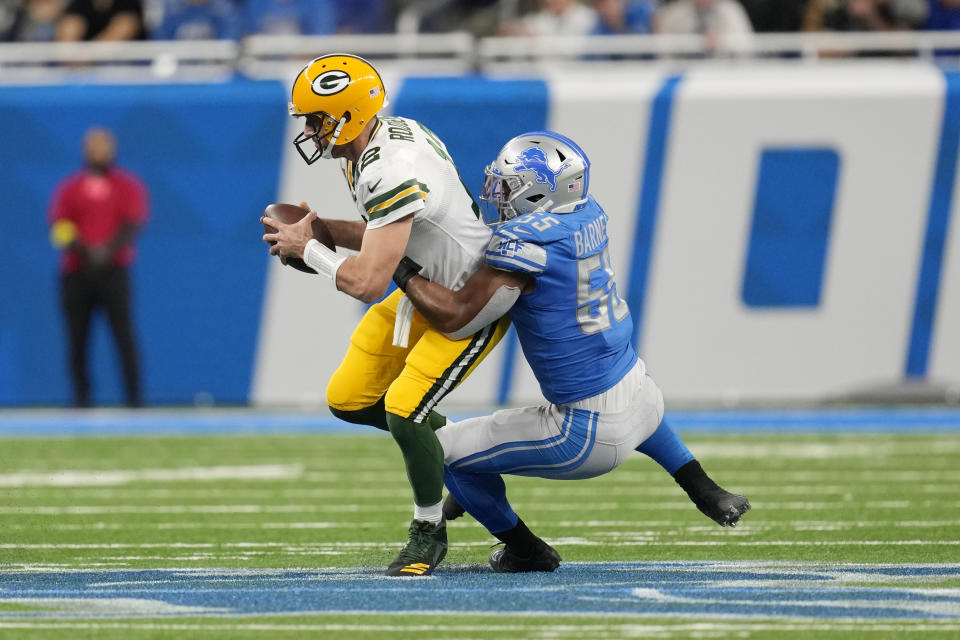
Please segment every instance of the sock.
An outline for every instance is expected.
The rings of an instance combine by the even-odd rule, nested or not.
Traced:
[[[500,532],[494,534],[498,539],[506,544],[513,552],[522,557],[529,557],[533,555],[535,549],[535,545],[539,538],[532,533],[521,519],[518,518],[517,524],[509,530]]]
[[[329,407],[332,414],[336,417],[350,423],[368,425],[385,431],[389,431],[386,416],[384,395],[377,402],[370,406],[356,410],[341,410],[333,407]]]
[[[512,529],[518,523],[519,519],[507,500],[505,485],[501,477],[495,474],[476,474],[457,471],[445,466],[444,479],[447,487],[458,503],[489,531],[494,534]]]
[[[426,521],[436,525],[440,523],[443,515],[441,502],[437,502],[436,504],[426,507],[422,507],[416,504],[414,506],[414,519],[422,521]]]
[[[669,474],[674,475],[682,466],[695,459],[693,455],[677,434],[664,419],[654,433],[636,448],[637,451],[650,457],[664,468]]]
[[[415,505],[434,505],[440,503],[442,498],[444,456],[442,447],[433,430],[427,422],[418,423],[388,412],[385,418],[390,431],[400,448],[404,458],[408,478],[413,491]]]
[[[697,460],[692,460],[681,467],[673,476],[675,480],[688,494],[712,490],[720,488],[705,472]]]

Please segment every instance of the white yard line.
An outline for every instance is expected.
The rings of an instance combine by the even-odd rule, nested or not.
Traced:
[[[260,465],[189,467],[161,469],[117,470],[63,470],[40,472],[28,471],[0,474],[0,487],[40,487],[44,486],[59,487],[112,485],[119,485],[143,482],[165,482],[239,480],[290,480],[299,478],[304,468],[299,464],[268,464]]]
[[[124,615],[139,616],[193,615],[217,613],[229,613],[231,609],[196,606],[186,606],[173,604],[160,600],[132,598],[3,598],[0,602],[32,606],[41,609],[54,609],[60,612],[81,612],[86,615],[107,615],[116,617]]]
[[[952,468],[934,469],[927,468],[921,471],[892,469],[888,471],[884,470],[858,469],[833,469],[825,471],[776,470],[778,484],[786,485],[804,483],[815,488],[825,481],[836,482],[845,481],[849,484],[855,482],[860,484],[926,482],[960,482],[960,472]],[[609,478],[634,483],[640,486],[644,483],[663,476],[663,471],[649,472],[633,471],[620,467]],[[746,468],[740,468],[727,473],[734,474],[738,483],[759,484],[769,480],[771,471]]]
[[[278,542],[173,543],[128,543],[124,542],[100,543],[0,543],[0,550],[95,550],[152,549],[271,549],[291,553],[300,553],[328,549],[354,549],[359,550],[384,548],[384,542],[329,541],[292,543]],[[725,545],[745,547],[789,546],[818,547],[853,546],[960,546],[960,540],[915,540],[865,540],[813,541],[803,540],[727,541]],[[715,546],[719,543],[714,540],[693,541],[689,540],[660,541],[645,539],[633,539],[626,537],[616,543],[622,546],[690,547]],[[600,540],[581,537],[555,537],[548,540],[553,544],[564,546],[610,546],[610,540]],[[456,543],[458,547],[490,547],[490,541],[461,541]]]
[[[771,443],[727,442],[697,442],[695,447],[697,458],[728,459],[746,459],[755,460],[775,458],[790,459],[815,459],[819,460],[841,458],[846,460],[862,458],[900,458],[913,455],[933,455],[940,456],[960,452],[960,439],[953,437],[943,437],[919,442],[912,441],[884,440],[879,442],[868,439],[858,439],[854,441],[829,442],[799,442],[786,440],[782,442]]]
[[[686,525],[674,520],[648,520],[639,518],[635,520],[608,520],[558,521],[549,523],[551,527],[560,529],[595,530],[595,535],[648,535],[652,536],[671,535],[752,535],[786,529],[801,531],[848,531],[867,528],[889,529],[894,528],[917,529],[960,527],[960,520],[930,520],[898,521],[894,520],[848,521],[837,522],[796,520],[759,523],[751,521],[749,525],[735,530],[721,529],[714,524]],[[151,523],[150,528],[160,530],[250,530],[273,529],[281,530],[347,528],[356,527],[358,523],[349,521],[247,522],[216,521],[212,522],[169,521]],[[43,531],[105,531],[142,530],[144,526],[138,522],[110,522],[98,521],[87,523],[56,523],[43,525]],[[31,524],[6,524],[6,528],[11,531],[34,531],[39,525]],[[367,522],[364,529],[393,529],[396,523],[378,522]],[[466,528],[476,526],[467,520],[448,523],[448,528]],[[602,531],[606,529],[624,529],[629,531]]]
[[[371,510],[371,505],[341,504],[289,504],[285,505],[267,504],[246,504],[230,505],[216,504],[214,505],[165,505],[161,506],[119,505],[102,506],[96,505],[51,506],[0,507],[0,515],[49,515],[53,516],[76,515],[148,514],[203,514],[278,513],[345,512],[359,512]],[[376,505],[377,512],[387,511],[410,512],[409,504]]]

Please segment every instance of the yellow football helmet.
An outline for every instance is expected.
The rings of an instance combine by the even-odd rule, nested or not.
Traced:
[[[352,141],[360,134],[364,127],[386,104],[385,88],[378,73],[370,63],[359,57],[346,54],[332,54],[317,58],[304,67],[294,81],[289,111],[292,116],[305,117],[314,134],[300,133],[293,142],[306,163],[311,164],[321,157],[330,158],[334,146]],[[301,146],[308,141],[316,142],[316,147],[309,155]]]

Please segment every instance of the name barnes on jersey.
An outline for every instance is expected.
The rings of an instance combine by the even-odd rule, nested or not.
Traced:
[[[576,256],[580,257],[594,253],[607,242],[606,228],[607,216],[603,214],[572,233],[576,251]],[[496,247],[491,247],[488,251],[492,251],[504,257],[512,257],[527,253],[535,253],[539,255],[541,248],[524,242],[518,238],[514,239],[500,239]],[[528,234],[530,232],[525,229],[513,227],[512,232]],[[555,223],[556,219],[544,218],[544,221],[551,220]],[[523,219],[516,219],[522,223]]]
[[[607,238],[606,231],[606,215],[602,215],[585,225],[573,233],[573,237],[576,249],[576,253],[578,257],[595,252],[605,243]]]

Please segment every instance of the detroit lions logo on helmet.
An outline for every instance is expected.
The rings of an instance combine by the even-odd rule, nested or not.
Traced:
[[[556,178],[572,163],[566,162],[555,171],[548,166],[546,153],[540,147],[532,147],[523,151],[516,156],[515,170],[526,170],[533,171],[536,176],[536,182],[549,185],[551,191],[556,191]]]

